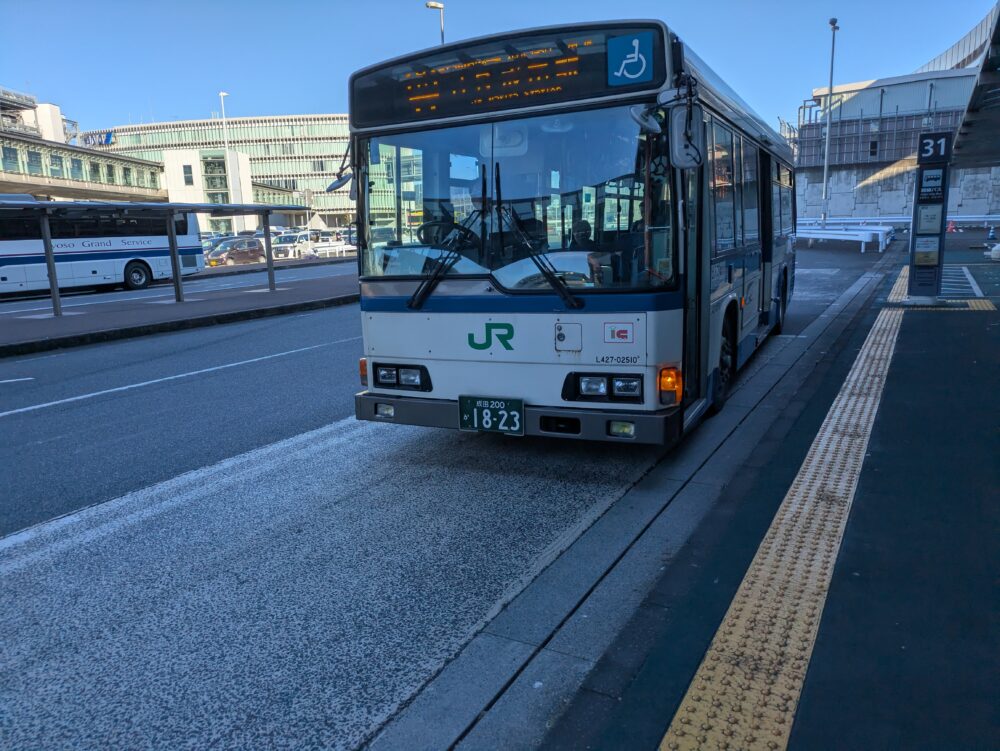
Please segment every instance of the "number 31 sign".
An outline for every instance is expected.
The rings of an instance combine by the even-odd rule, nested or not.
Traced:
[[[919,164],[926,164],[947,162],[951,159],[952,145],[952,133],[948,132],[941,133],[921,134],[918,143],[917,155]]]

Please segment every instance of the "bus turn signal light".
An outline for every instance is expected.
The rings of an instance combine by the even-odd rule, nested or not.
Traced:
[[[682,398],[683,388],[681,371],[677,368],[662,368],[659,373],[659,391],[661,404],[670,406],[680,404]]]
[[[363,357],[359,359],[359,375],[362,387],[368,387],[368,377],[367,358]]]

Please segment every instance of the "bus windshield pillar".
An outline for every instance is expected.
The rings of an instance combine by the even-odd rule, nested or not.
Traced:
[[[265,211],[260,214],[263,228],[263,240],[265,248],[265,252],[268,282],[268,287],[271,292],[276,290],[270,228],[270,212]]]
[[[43,243],[53,311],[53,316],[61,316],[62,312],[57,273],[53,249],[49,216],[47,212],[43,212],[40,216],[40,226]]]
[[[174,285],[175,297],[176,302],[183,302],[184,298],[176,231],[175,215],[174,212],[168,212],[166,221],[168,240],[171,263],[172,280]]]

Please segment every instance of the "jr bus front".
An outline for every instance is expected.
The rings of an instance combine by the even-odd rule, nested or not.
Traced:
[[[352,149],[360,228],[359,256],[364,343],[361,371],[365,389],[355,397],[358,419],[480,431],[662,444],[674,442],[685,429],[685,408],[704,401],[705,375],[689,357],[699,333],[681,258],[680,197],[690,173],[671,166],[667,111],[657,107],[657,95],[673,84],[667,29],[655,21],[541,30],[478,40],[402,58],[358,72],[351,79]]]

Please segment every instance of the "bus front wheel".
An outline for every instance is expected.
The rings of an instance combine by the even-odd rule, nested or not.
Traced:
[[[130,290],[139,290],[147,288],[151,280],[151,273],[149,267],[144,263],[140,261],[132,261],[127,264],[124,271],[124,286]]]
[[[737,354],[736,350],[735,315],[727,315],[724,320],[720,345],[720,352],[718,368],[713,384],[712,395],[712,403],[709,408],[709,414],[716,414],[721,410],[728,398],[736,373]]]
[[[783,274],[780,297],[778,299],[776,321],[773,330],[774,335],[779,335],[783,332],[787,310],[787,274]]]

